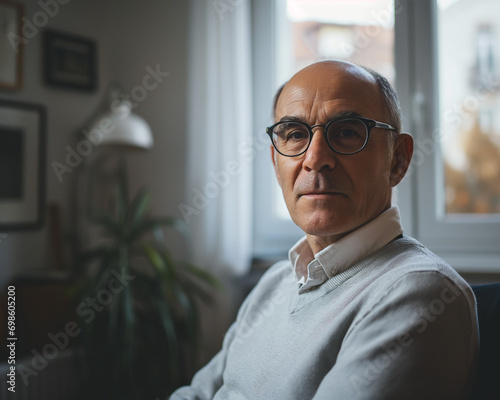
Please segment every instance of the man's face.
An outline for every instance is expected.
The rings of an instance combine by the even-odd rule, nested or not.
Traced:
[[[326,245],[333,242],[374,218],[390,206],[391,190],[389,175],[392,159],[387,139],[389,131],[377,128],[372,128],[367,146],[359,153],[352,155],[340,155],[330,149],[323,134],[323,128],[315,128],[311,143],[306,153],[297,157],[285,157],[272,150],[274,164],[278,180],[282,189],[286,204],[293,220],[309,237],[313,236]],[[329,62],[316,64],[301,71],[288,82],[280,95],[276,109],[276,121],[284,120],[290,117],[298,118],[311,126],[318,124],[324,125],[339,113],[352,112],[364,117],[388,123],[385,119],[382,97],[375,81],[367,72],[349,64]]]

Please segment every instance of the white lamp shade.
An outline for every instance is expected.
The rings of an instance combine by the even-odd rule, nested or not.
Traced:
[[[150,128],[144,119],[131,112],[130,104],[126,102],[122,102],[116,107],[100,116],[92,125],[90,129],[92,131],[97,130],[102,138],[99,143],[99,146],[110,145],[120,145],[136,147],[147,149],[153,147],[153,136]]]

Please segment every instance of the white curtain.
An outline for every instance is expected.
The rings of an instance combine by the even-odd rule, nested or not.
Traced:
[[[252,134],[251,31],[250,0],[190,0],[190,32],[188,112],[188,178],[185,202],[179,206],[182,215],[190,228],[191,258],[193,262],[218,274],[241,275],[248,271],[251,259],[252,163],[251,141]]]

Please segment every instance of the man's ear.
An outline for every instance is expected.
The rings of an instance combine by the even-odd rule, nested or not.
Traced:
[[[271,156],[277,179],[280,186],[281,188],[281,182],[278,168],[276,156],[276,151],[274,147],[274,146],[271,145],[270,150],[271,148]]]
[[[389,183],[391,187],[395,186],[402,180],[406,173],[409,167],[412,158],[414,147],[414,142],[413,138],[410,134],[406,133],[402,133],[397,136],[393,148],[393,158],[391,164]]]

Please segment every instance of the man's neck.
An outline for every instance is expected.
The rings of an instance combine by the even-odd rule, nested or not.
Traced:
[[[337,242],[344,237],[350,233],[358,229],[374,219],[390,208],[390,200],[387,205],[377,214],[372,218],[366,221],[362,224],[344,232],[338,234],[319,236],[306,233],[307,239],[313,255],[315,255],[319,252],[332,244]]]
[[[351,232],[346,232],[338,235],[324,236],[318,236],[314,235],[306,234],[309,246],[310,246],[313,256],[319,252],[334,243],[338,241],[345,236]]]

